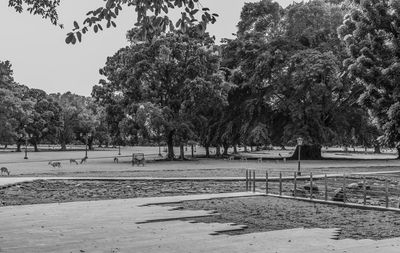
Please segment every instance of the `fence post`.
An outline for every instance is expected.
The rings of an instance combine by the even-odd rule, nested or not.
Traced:
[[[346,200],[346,177],[344,173],[343,175],[343,201],[345,204]]]
[[[294,194],[293,192],[294,197],[296,197],[297,191],[297,174],[298,173],[294,172]]]
[[[252,176],[251,173],[252,175],[252,170],[249,170],[249,191],[253,190],[252,189]]]
[[[366,177],[364,174],[363,179],[363,204],[366,205]]]
[[[282,195],[282,172],[280,172],[279,177],[279,195]]]
[[[313,191],[313,181],[312,172],[310,172],[310,199],[312,199]]]
[[[248,171],[246,168],[246,191],[248,191],[248,183],[249,185],[248,180]]]
[[[325,201],[329,200],[328,199],[328,189],[327,178],[327,174],[325,174],[325,181],[324,179],[325,187]]]
[[[390,207],[389,206],[389,198],[388,193],[389,195],[388,190],[388,180],[386,177],[385,182],[385,200],[386,208]]]
[[[253,170],[253,194],[255,192],[256,182],[255,170]]]
[[[268,194],[268,172],[266,172],[265,185],[266,183],[266,194]]]

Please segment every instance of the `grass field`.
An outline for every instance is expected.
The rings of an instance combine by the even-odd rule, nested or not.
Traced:
[[[236,160],[231,161],[220,159],[196,159],[185,161],[153,161],[158,158],[158,147],[124,147],[121,151],[121,156],[118,156],[118,149],[88,152],[89,159],[86,164],[70,164],[69,159],[75,159],[79,161],[85,154],[84,150],[78,151],[54,152],[29,152],[27,160],[23,159],[25,153],[9,152],[0,152],[0,166],[9,168],[12,176],[77,176],[81,177],[90,176],[104,176],[108,177],[119,176],[150,177],[245,177],[245,169],[255,169],[258,175],[265,175],[266,170],[272,175],[277,175],[280,171],[285,175],[292,175],[297,169],[297,161],[288,160],[285,164],[279,157],[280,150],[249,153],[242,153],[248,157],[261,157],[268,158],[259,163],[255,160],[242,161]],[[362,154],[358,153],[346,153],[346,158],[365,156],[366,160],[359,159],[355,160],[347,159],[339,160],[301,161],[301,169],[303,173],[313,172],[314,174],[335,173],[341,173],[375,171],[396,170],[400,169],[400,161],[391,159],[396,155],[392,153],[388,153],[376,155],[372,154]],[[131,166],[131,153],[145,153],[148,161],[144,167]],[[48,165],[48,161],[61,161],[62,168],[54,168]],[[342,151],[333,151],[324,154],[339,158]],[[196,155],[204,155],[204,149],[196,148]],[[119,164],[114,163],[113,157],[119,157]],[[190,159],[190,148],[186,154]]]

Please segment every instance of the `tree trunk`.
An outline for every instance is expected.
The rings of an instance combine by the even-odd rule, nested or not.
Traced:
[[[221,155],[221,150],[220,146],[217,146],[216,149],[216,157],[220,157]]]
[[[205,147],[206,155],[206,157],[209,158],[210,154],[209,146],[207,144]]]
[[[186,159],[184,157],[184,144],[182,143],[180,143],[180,159],[182,160]]]
[[[281,150],[286,150],[286,149],[284,145],[281,145]]]
[[[36,152],[40,151],[38,149],[37,143],[35,142],[33,143],[34,149],[34,151]]]
[[[16,152],[21,152],[21,143],[17,143],[17,148]]]
[[[171,131],[172,132],[168,133],[167,139],[168,155],[168,159],[173,160],[175,157],[174,153],[173,140],[173,132]]]
[[[94,151],[93,144],[93,139],[92,139],[88,141],[88,149],[92,151],[93,149]]]
[[[191,148],[191,156],[193,159],[194,155],[194,148],[192,143]]]
[[[66,144],[63,140],[63,142],[61,142],[61,149],[62,151],[66,151],[67,149]]]
[[[223,155],[225,156],[229,155],[228,154],[229,145],[225,145],[227,144],[223,145],[224,149]]]
[[[321,146],[319,145],[303,145],[301,146],[300,159],[303,160],[320,160],[322,159],[321,152]],[[298,152],[299,146],[297,146],[295,151],[290,159],[293,160],[297,160],[298,158]]]
[[[398,156],[397,159],[400,159],[400,147],[395,148],[397,149]]]
[[[9,144],[5,144],[4,150],[5,149],[7,149],[8,145]]]
[[[381,145],[378,144],[374,145],[374,153],[376,154],[380,154],[381,153],[380,146]]]
[[[235,154],[239,153],[237,151],[237,145],[235,145],[233,147],[234,151],[234,155]]]
[[[252,153],[253,151],[253,146],[251,144],[250,149]]]
[[[247,145],[245,145],[244,148],[244,152],[248,152],[247,147]]]

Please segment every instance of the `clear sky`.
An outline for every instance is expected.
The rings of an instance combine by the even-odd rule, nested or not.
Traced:
[[[68,46],[65,42],[65,34],[71,30],[73,20],[82,21],[88,11],[102,5],[103,0],[63,0],[59,10],[60,20],[65,26],[63,30],[50,24],[49,20],[44,20],[37,16],[32,16],[26,13],[18,14],[13,9],[8,7],[8,0],[1,0],[0,5],[0,22],[1,26],[0,41],[0,61],[8,60],[12,62],[14,73],[14,79],[21,84],[34,88],[42,89],[49,93],[70,91],[82,95],[89,96],[93,85],[97,84],[101,77],[98,73],[99,69],[104,66],[107,57],[113,55],[118,49],[127,45],[125,35],[135,22],[136,15],[133,8],[124,8],[117,20],[117,28],[106,29],[102,32],[95,34],[91,32],[83,37],[83,42]],[[245,2],[257,2],[257,0],[201,0],[202,5],[210,8],[212,12],[219,13],[218,23],[209,26],[210,34],[215,35],[218,41],[222,38],[232,38],[231,34],[236,32],[236,26],[239,20],[240,12]],[[293,0],[277,0],[283,6],[287,6]]]

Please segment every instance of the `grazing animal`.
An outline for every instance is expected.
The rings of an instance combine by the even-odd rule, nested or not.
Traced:
[[[119,163],[119,159],[116,157],[114,157],[114,163],[118,163],[117,164]]]
[[[257,163],[262,163],[262,158],[260,156],[257,160]]]
[[[78,162],[74,159],[70,159],[70,164],[75,163],[77,166],[78,164]]]
[[[87,161],[87,157],[85,157],[81,159],[80,164],[81,164],[85,163],[85,165]]]
[[[61,162],[57,162],[49,161],[50,162],[47,164],[51,165],[54,169],[56,167],[61,168]]]
[[[8,175],[9,177],[10,173],[9,170],[5,167],[1,167],[0,172],[1,170],[1,175],[3,175],[3,173]]]
[[[235,157],[233,156],[229,156],[228,160],[234,160]]]

